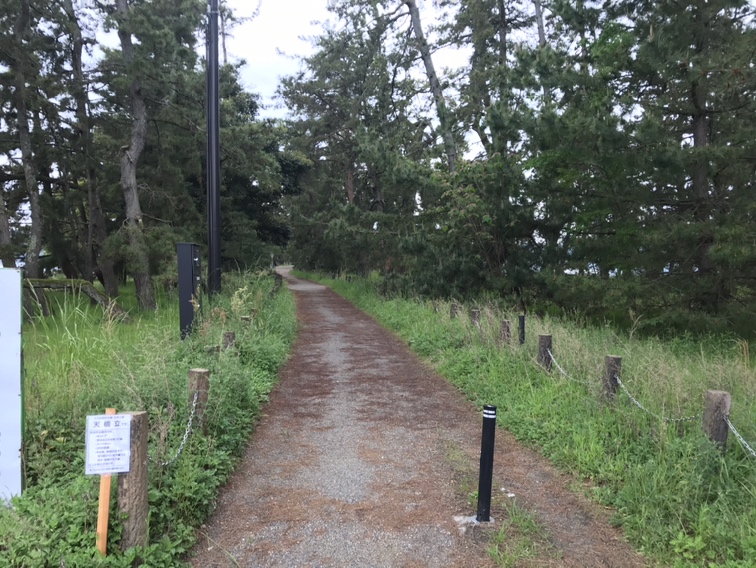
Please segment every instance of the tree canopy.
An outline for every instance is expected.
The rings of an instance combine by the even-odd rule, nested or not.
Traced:
[[[751,334],[756,307],[756,232],[754,228],[756,163],[756,22],[752,0],[637,1],[551,0],[336,0],[297,73],[282,79],[277,93],[291,115],[285,122],[260,119],[259,97],[241,87],[240,64],[225,64],[221,71],[222,249],[225,266],[252,266],[281,249],[302,268],[381,274],[386,290],[460,298],[482,294],[536,310],[574,313],[639,326],[647,331],[728,329]],[[113,0],[93,2],[66,0],[0,0],[0,184],[0,259],[6,267],[22,262],[30,278],[58,271],[73,279],[99,280],[107,294],[114,297],[127,274],[134,279],[141,305],[151,307],[155,277],[171,280],[175,241],[205,241],[205,78],[201,51],[206,15],[202,0]],[[464,53],[467,62],[462,68],[444,68],[443,50]],[[108,48],[97,40],[103,29],[116,33],[118,46]],[[238,19],[223,5],[227,33]]]
[[[205,242],[206,175],[205,63],[198,55],[204,42],[206,4],[199,0],[112,0],[105,2],[74,2],[70,0],[19,0],[0,2],[0,98],[0,184],[0,259],[5,267],[23,265],[27,277],[35,278],[60,271],[69,279],[100,280],[107,294],[114,297],[127,275],[135,279],[140,306],[154,307],[154,277],[173,279],[176,241]],[[289,229],[281,205],[281,197],[299,192],[299,179],[310,166],[303,156],[284,147],[284,126],[259,118],[259,97],[243,88],[238,77],[241,64],[224,64],[221,71],[221,115],[222,203],[224,210],[222,261],[228,267],[256,266],[289,241]],[[116,32],[117,48],[101,44],[102,30]]]
[[[336,271],[381,271],[387,289],[459,297],[488,293],[533,309],[573,312],[621,323],[633,322],[651,332],[679,329],[701,332],[729,329],[751,334],[756,301],[756,231],[753,223],[756,171],[756,22],[753,3],[742,0],[697,0],[682,4],[670,1],[464,0],[420,4],[406,1],[345,0],[330,3],[335,23],[315,40],[316,54],[302,59],[302,72],[283,81],[280,94],[293,111],[291,145],[316,164],[291,204],[295,259],[300,265]],[[468,64],[436,78],[427,60],[451,45],[467,54]],[[460,148],[455,167],[449,168],[449,139]]]

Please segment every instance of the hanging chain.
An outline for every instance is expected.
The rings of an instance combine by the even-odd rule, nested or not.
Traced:
[[[163,467],[167,467],[173,464],[181,455],[192,431],[192,425],[194,418],[199,395],[199,391],[195,391],[190,414],[182,441],[176,453],[172,459],[164,462],[158,462],[148,455],[149,462],[158,463]]]
[[[614,377],[623,391],[636,406],[656,419],[669,423],[679,423],[692,421],[701,417],[701,414],[680,418],[671,418],[655,414],[643,406],[627,389],[617,374],[615,373]]]
[[[551,360],[563,376],[568,379],[574,382],[585,385],[589,385],[590,383],[588,381],[580,380],[574,378],[569,375],[559,364],[554,357],[550,349],[547,352]]]
[[[729,428],[739,441],[746,450],[750,453],[752,457],[756,458],[756,453],[735,428],[729,420],[729,416],[725,416],[724,419],[727,424]]]

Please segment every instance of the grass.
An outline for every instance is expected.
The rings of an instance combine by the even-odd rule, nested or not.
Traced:
[[[569,319],[528,317],[526,345],[497,345],[501,319],[508,319],[517,326],[517,314],[490,303],[464,306],[460,317],[451,319],[449,303],[380,297],[375,279],[332,280],[320,279],[403,337],[407,344],[478,404],[497,404],[500,425],[588,485],[594,499],[615,509],[614,523],[621,526],[637,549],[661,565],[683,568],[692,566],[742,568],[756,565],[756,462],[731,435],[727,452],[723,457],[702,432],[700,416],[706,389],[724,390],[732,394],[731,421],[752,445],[756,438],[756,379],[747,343],[732,337],[683,338],[667,341],[619,333],[610,327],[591,327]],[[628,390],[649,412],[642,411],[621,391],[612,406],[603,403],[600,395],[605,355],[622,356],[622,380]],[[555,369],[549,375],[536,365],[538,334],[552,334],[554,356],[569,377]],[[482,309],[480,329],[470,321],[469,308]],[[687,422],[668,422],[660,418],[696,417]]]
[[[548,566],[552,565],[548,556],[555,556],[551,546],[547,541],[545,528],[539,524],[532,514],[515,502],[511,501],[502,505],[507,517],[500,522],[501,527],[495,535],[489,548],[489,553],[499,566],[503,568]]]
[[[0,567],[129,566],[137,559],[150,566],[178,567],[195,540],[194,531],[214,507],[215,496],[241,454],[260,409],[277,378],[277,370],[286,359],[296,331],[294,298],[285,290],[276,295],[270,274],[225,274],[224,294],[207,304],[197,317],[195,333],[181,342],[176,298],[162,298],[156,313],[133,313],[131,323],[118,323],[77,295],[57,295],[55,317],[33,320],[24,326],[26,429],[24,459],[27,488],[22,497],[14,499],[12,509],[0,508]],[[208,368],[212,375],[206,419],[207,434],[193,431],[183,453],[172,466],[150,466],[150,545],[124,553],[117,549],[121,521],[117,515],[111,515],[109,556],[101,559],[94,547],[98,479],[84,475],[84,425],[87,414],[100,414],[109,406],[121,411],[146,410],[150,418],[149,453],[156,463],[171,459],[180,445],[189,417],[188,369],[197,367]],[[235,331],[237,340],[233,349],[219,349],[224,332]],[[241,316],[253,316],[248,324]]]

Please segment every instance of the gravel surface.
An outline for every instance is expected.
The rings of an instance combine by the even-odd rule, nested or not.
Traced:
[[[461,533],[453,516],[475,514],[460,488],[460,457],[473,476],[479,459],[481,415],[446,381],[417,360],[398,339],[326,287],[293,279],[285,269],[282,273],[298,301],[299,332],[292,356],[280,374],[281,379],[251,440],[244,459],[219,498],[218,509],[200,531],[191,564],[196,567],[256,566],[275,567],[477,567],[494,566],[486,551],[493,530],[480,527]],[[493,488],[505,487],[545,525],[555,552],[535,566],[643,566],[642,562],[608,523],[604,512],[565,489],[569,482],[535,454],[520,448],[505,432],[498,432]],[[504,513],[493,509],[494,518]]]

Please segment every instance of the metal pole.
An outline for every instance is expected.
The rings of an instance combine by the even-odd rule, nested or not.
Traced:
[[[522,345],[525,343],[525,315],[520,315],[519,318],[519,344]]]
[[[477,516],[476,519],[479,522],[491,522],[490,513],[492,490],[493,460],[494,456],[495,429],[496,421],[496,406],[489,405],[485,405],[483,412],[483,425],[481,446],[480,467],[478,498]]]
[[[207,44],[207,185],[208,209],[207,213],[208,225],[208,291],[211,296],[221,291],[221,269],[220,265],[221,249],[220,208],[220,166],[219,143],[219,77],[218,54],[218,34],[219,0],[210,0],[210,9],[208,17]]]

